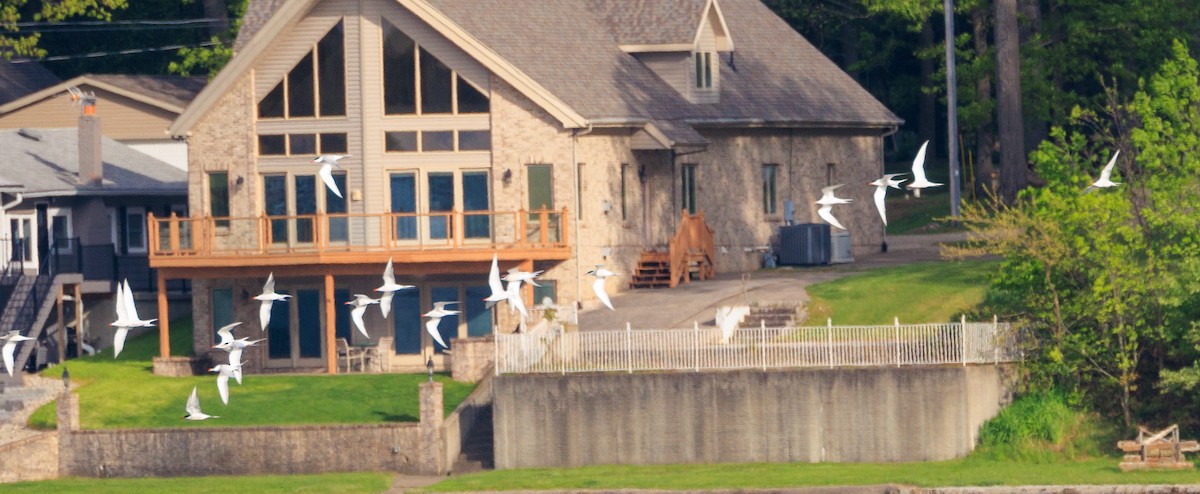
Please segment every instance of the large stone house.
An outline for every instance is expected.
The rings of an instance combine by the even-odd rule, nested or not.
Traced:
[[[794,205],[796,223],[819,222],[813,203],[828,183],[865,184],[883,172],[882,140],[902,122],[758,0],[253,0],[231,61],[174,123],[170,133],[189,141],[189,218],[151,219],[151,261],[163,277],[193,279],[196,353],[213,345],[213,328],[234,320],[247,322],[246,335],[258,335],[258,303],[249,300],[273,272],[279,289],[295,297],[274,307],[266,344],[245,355],[253,367],[279,369],[335,369],[335,338],[357,339],[343,305],[354,293],[375,294],[384,265],[392,258],[399,280],[417,287],[398,294],[388,319],[372,308],[365,319],[371,338],[394,337],[393,369],[421,369],[429,356],[440,367],[448,362],[424,331],[420,315],[438,300],[457,300],[464,314],[441,321],[446,339],[515,329],[508,310],[485,309],[487,267],[495,253],[503,268],[543,269],[543,287],[524,291],[527,306],[549,299],[560,306],[597,304],[585,272],[598,262],[623,275],[608,284],[610,291],[625,289],[642,256],[669,249],[682,229],[712,234],[712,243],[689,253],[686,262],[721,272],[757,269],[762,251],[785,220],[785,202]],[[860,199],[838,211],[858,254],[878,248],[884,231],[864,185]],[[312,161],[318,154],[348,154],[333,175],[341,198],[323,184]]]

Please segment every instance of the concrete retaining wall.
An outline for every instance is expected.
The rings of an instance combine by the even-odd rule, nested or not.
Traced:
[[[493,381],[496,468],[632,464],[763,462],[889,462],[943,460],[963,456],[972,449],[979,425],[996,414],[1006,396],[1000,368],[993,366],[945,366],[929,367],[661,373],[643,374],[503,375]]]
[[[0,483],[34,481],[52,479],[57,478],[59,473],[58,456],[58,434],[54,432],[48,432],[25,438],[0,447]]]

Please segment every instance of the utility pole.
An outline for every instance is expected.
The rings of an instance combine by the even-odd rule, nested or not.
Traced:
[[[945,48],[946,55],[947,91],[947,102],[948,160],[950,188],[950,214],[954,221],[958,220],[960,213],[960,182],[958,161],[956,75],[954,45],[954,21],[953,0],[944,0]]]

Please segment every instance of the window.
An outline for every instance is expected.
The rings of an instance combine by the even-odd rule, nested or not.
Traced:
[[[490,107],[487,96],[389,22],[385,21],[383,27],[384,103],[384,112],[388,115],[417,114],[486,113]],[[419,89],[420,99],[416,98]]]
[[[131,207],[126,209],[125,215],[126,217],[125,244],[127,249],[127,253],[146,253],[146,217],[145,208],[139,207]]]
[[[323,198],[324,212],[339,214],[346,212],[346,202],[329,191],[315,174],[263,174],[263,213],[269,217],[270,242],[276,244],[310,243],[315,241],[314,217],[319,211],[319,199]],[[324,229],[323,240],[342,242],[347,240],[348,235],[346,218],[329,218],[328,228]],[[346,176],[344,172],[335,172],[333,178],[340,190],[345,190]]]
[[[422,131],[422,145],[421,152],[454,151],[454,133],[451,131]]]
[[[413,131],[398,131],[394,132],[385,132],[385,148],[387,152],[414,152],[418,151],[417,142],[417,132]]]
[[[687,210],[689,214],[696,214],[697,210],[696,195],[695,176],[696,164],[684,164],[681,168],[681,200],[682,208]]]
[[[391,213],[402,213],[395,217],[395,225],[393,235],[393,240],[415,240],[417,236],[417,217],[411,214],[416,213],[416,177],[414,172],[390,173],[390,187]]]
[[[489,172],[485,171],[463,171],[462,176],[464,223],[464,236],[469,239],[476,238],[490,238],[490,217],[485,213],[490,209],[489,192]],[[474,212],[479,212],[484,214],[471,214]]]
[[[327,232],[331,242],[344,242],[348,241],[348,224],[349,218],[345,216],[337,216],[328,218]],[[327,191],[324,195],[325,199],[325,212],[332,215],[341,215],[347,213],[347,202],[344,196],[340,197]],[[347,191],[346,176],[344,172],[340,173],[335,172],[332,176],[333,180],[340,191]]]
[[[834,184],[834,181],[836,177],[835,172],[835,164],[831,163],[827,163],[826,170],[826,186],[830,186]]]
[[[488,151],[491,149],[490,136],[490,131],[484,130],[478,131],[458,131],[458,151]]]
[[[539,279],[540,287],[536,286],[533,287],[533,304],[536,306],[546,306],[555,304],[557,301],[557,282],[554,280],[545,280]],[[547,304],[547,299],[550,304]]]
[[[763,213],[772,215],[777,213],[776,203],[777,177],[778,165],[772,164],[763,164],[762,170]]]
[[[72,247],[71,230],[70,209],[57,209],[51,208],[50,212],[51,216],[51,234],[50,238],[52,246],[59,254],[70,254]]]
[[[339,22],[291,69],[284,79],[258,102],[258,116],[263,119],[282,118],[345,116],[345,80],[343,23]]]
[[[208,174],[209,186],[209,216],[216,218],[226,218],[230,216],[228,174],[225,172],[211,172]],[[216,220],[216,226],[221,227],[229,227],[229,222],[228,218],[223,220]]]
[[[622,221],[627,221],[627,179],[629,164],[620,164],[620,181],[619,185],[620,191],[620,212]]]
[[[216,330],[234,322],[233,317],[233,312],[232,289],[228,288],[215,288],[211,290],[212,306],[212,313],[213,343],[219,343],[219,336]]]
[[[708,89],[712,88],[712,52],[697,52],[694,54],[695,60],[695,87],[699,89]]]
[[[319,134],[289,133],[287,134],[264,134],[258,136],[258,152],[260,156],[310,156],[322,154],[341,153],[347,153],[347,135],[343,133],[323,133]]]

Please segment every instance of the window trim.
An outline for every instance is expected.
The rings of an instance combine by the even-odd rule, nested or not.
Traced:
[[[125,217],[125,231],[121,232],[126,248],[126,254],[146,254],[148,251],[148,245],[147,232],[148,226],[146,223],[147,212],[145,207],[141,206],[127,206],[124,213]],[[141,248],[135,248],[130,242],[130,231],[129,227],[130,223],[129,218],[130,214],[140,214],[142,219]]]
[[[54,226],[58,223],[55,219],[61,217],[65,218],[66,234],[64,238],[68,240],[65,246],[60,246],[57,251],[60,254],[73,254],[73,248],[71,240],[73,231],[73,220],[71,207],[47,207],[47,216],[50,223],[47,231],[51,245],[59,238],[54,235]]]
[[[345,18],[340,18],[338,22],[329,27],[320,38],[309,44],[309,49],[301,59],[311,57],[311,65],[313,116],[292,116],[289,102],[291,93],[289,80],[293,71],[301,61],[298,61],[284,72],[279,83],[273,86],[262,95],[256,95],[254,114],[256,120],[269,121],[292,121],[315,120],[335,118],[347,118],[349,104],[346,61],[347,45],[347,29],[345,23]],[[320,61],[319,46],[339,25],[342,38],[342,94],[343,102],[341,115],[323,115],[321,111]],[[273,116],[265,117],[261,115],[261,102],[277,88],[282,88],[281,95],[282,116]]]

